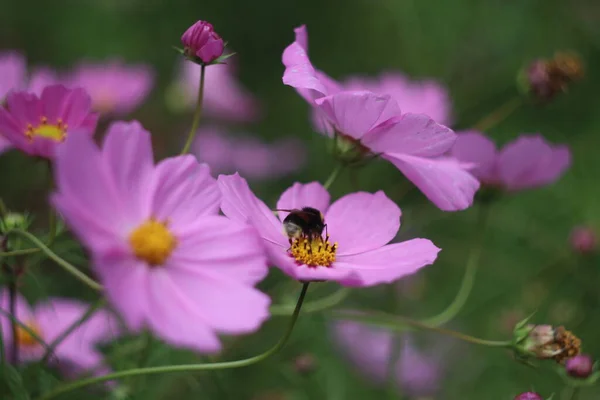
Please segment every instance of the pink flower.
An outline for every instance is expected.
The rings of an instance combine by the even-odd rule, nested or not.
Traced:
[[[199,132],[193,146],[193,152],[201,162],[206,162],[211,168],[213,174],[238,172],[250,179],[257,180],[273,179],[296,172],[305,163],[305,151],[302,143],[292,138],[280,139],[270,145],[252,137],[242,137],[238,138],[229,136],[215,128],[203,128]]]
[[[24,57],[20,54],[16,52],[4,52],[0,54],[0,103],[2,103],[9,91],[14,89],[19,90],[24,88],[26,83],[26,62]]]
[[[508,191],[515,191],[542,186],[556,182],[571,164],[571,156],[568,147],[564,145],[552,146],[540,134],[530,135],[523,135],[503,147],[499,152],[496,148],[495,143],[481,133],[474,131],[466,131],[459,134],[456,143],[451,151],[451,155],[462,161],[476,164],[476,168],[471,171],[485,184],[500,186]]]
[[[37,96],[41,96],[44,88],[48,86],[59,84],[65,84],[60,81],[58,76],[56,72],[50,68],[44,67],[34,69],[30,76],[27,92],[31,92]]]
[[[343,87],[347,90],[367,90],[378,94],[389,95],[397,102],[403,113],[421,113],[427,115],[439,124],[448,126],[452,123],[451,110],[451,103],[447,89],[439,83],[433,80],[413,81],[409,80],[406,76],[396,72],[385,73],[374,79],[372,78],[354,77],[342,83]]]
[[[236,81],[232,64],[232,58],[227,59],[227,64],[217,64],[205,69],[205,80],[203,110],[206,115],[222,119],[244,122],[257,120],[260,112],[260,105],[257,99]],[[178,99],[182,97],[186,107],[195,107],[199,87],[200,67],[195,63],[184,62],[181,66],[181,71],[179,79],[175,86]]]
[[[448,353],[448,344],[438,342],[426,353],[420,350],[415,346],[411,337],[405,334],[401,339],[400,347],[395,345],[395,338],[390,331],[350,321],[338,321],[333,324],[333,341],[346,358],[356,367],[358,373],[377,385],[384,385],[390,377],[390,368],[393,372],[393,377],[399,389],[412,397],[429,396],[434,395],[438,389],[442,373],[442,365],[441,361]],[[395,354],[395,350],[399,350],[399,355]]]
[[[94,268],[105,288],[106,294],[132,330],[138,330],[146,327],[171,344],[206,352],[217,352],[221,346],[217,333],[238,334],[256,331],[268,315],[269,297],[252,287],[267,274],[264,251],[252,228],[218,215],[221,196],[215,180],[210,177],[208,166],[200,164],[190,155],[168,158],[154,166],[150,134],[136,121],[128,123],[119,122],[112,124],[100,150],[88,136],[78,135],[59,149],[56,161],[56,178],[58,190],[52,197],[53,203],[82,242],[90,251]]]
[[[118,325],[116,319],[105,310],[99,310],[58,345],[54,351],[52,360],[56,360],[65,373],[76,372],[83,372],[102,365],[102,355],[94,346],[99,343],[110,339],[118,333]],[[17,295],[16,304],[16,318],[37,334],[48,346],[87,311],[88,305],[75,300],[52,298],[36,306],[32,309],[21,295]],[[23,328],[17,327],[17,343],[19,350],[19,361],[26,362],[36,361],[42,358],[47,350]],[[10,319],[3,315],[0,318],[5,349],[7,353],[11,351],[13,337]],[[9,298],[8,291],[4,290],[0,292],[0,302],[2,310],[9,310]]]
[[[218,182],[223,196],[221,209],[230,219],[251,224],[263,239],[263,244],[270,256],[271,262],[289,275],[301,281],[334,280],[346,286],[370,286],[394,281],[432,263],[440,250],[427,239],[415,239],[400,243],[388,244],[396,235],[400,226],[400,209],[381,191],[374,194],[361,192],[346,195],[330,205],[330,196],[326,189],[317,182],[306,184],[296,183],[282,194],[277,204],[277,209],[293,209],[305,207],[313,207],[321,212],[327,225],[325,237],[301,237],[291,240],[285,235],[282,221],[287,216],[287,212],[279,212],[279,220],[269,208],[252,193],[244,179],[236,175],[219,175]]]
[[[11,143],[15,147],[30,155],[48,158],[53,158],[56,148],[69,141],[72,137],[84,135],[91,136],[94,132],[97,120],[97,115],[90,112],[91,100],[83,89],[70,90],[61,85],[53,85],[45,88],[39,97],[33,94],[24,92],[12,92],[8,95],[6,108],[0,108],[0,131]]]
[[[215,60],[222,55],[224,48],[224,43],[222,39],[214,30],[212,24],[205,21],[199,20],[185,31],[181,38],[185,53],[189,57],[197,57],[204,63],[209,63]]]
[[[110,60],[104,63],[82,63],[74,69],[70,76],[65,78],[65,85],[71,87],[82,87],[88,92],[92,99],[92,107],[103,114],[113,114],[124,115],[130,113],[143,103],[148,96],[153,85],[153,71],[146,65],[127,65],[119,60]]]

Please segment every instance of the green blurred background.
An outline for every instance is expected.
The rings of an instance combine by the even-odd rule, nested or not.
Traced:
[[[503,339],[510,337],[511,323],[537,310],[534,322],[564,325],[582,338],[584,350],[599,357],[600,270],[597,257],[580,257],[569,250],[569,231],[578,223],[600,228],[598,145],[600,141],[600,78],[595,72],[600,66],[600,3],[595,0],[483,0],[344,0],[181,1],[135,0],[88,0],[22,1],[0,0],[0,49],[16,49],[26,54],[30,65],[44,65],[65,69],[80,60],[122,56],[126,61],[148,63],[156,69],[158,81],[149,101],[132,115],[153,132],[160,156],[172,154],[180,145],[191,116],[171,113],[165,108],[165,91],[174,76],[177,55],[170,46],[179,44],[180,34],[197,19],[208,20],[238,54],[240,80],[263,102],[267,115],[259,122],[246,128],[269,141],[287,134],[300,137],[310,148],[308,166],[295,177],[256,185],[255,189],[270,205],[293,180],[324,180],[336,164],[327,154],[325,138],[312,132],[307,106],[292,88],[282,85],[281,51],[293,40],[293,28],[304,23],[309,31],[311,60],[335,79],[351,74],[376,74],[385,70],[400,70],[413,77],[435,77],[448,86],[452,98],[456,129],[465,129],[518,93],[515,84],[518,70],[536,57],[550,57],[557,49],[578,51],[586,65],[586,79],[545,107],[526,105],[488,132],[501,145],[524,132],[541,132],[549,141],[568,143],[573,153],[573,167],[553,186],[509,196],[494,204],[485,239],[485,249],[472,295],[450,327],[482,338]],[[161,376],[144,380],[138,399],[335,399],[401,398],[360,378],[331,345],[327,314],[303,315],[287,347],[268,361],[242,370]],[[385,190],[403,209],[402,237],[427,236],[443,249],[437,262],[411,278],[401,291],[397,286],[355,290],[343,306],[398,311],[415,318],[429,317],[443,310],[456,294],[475,236],[475,209],[453,214],[442,213],[415,191],[400,197],[405,180],[392,166],[380,161],[357,172],[343,173],[331,190],[336,198],[358,187],[362,190]],[[437,399],[510,399],[519,392],[535,389],[547,397],[563,398],[564,384],[548,364],[534,370],[516,362],[504,351],[462,344],[442,360],[447,369]],[[44,229],[45,166],[14,152],[0,157],[0,184],[2,196],[12,209],[38,211],[37,228]],[[47,261],[37,267],[23,289],[30,299],[59,294],[94,299]],[[235,343],[221,358],[230,360],[258,353],[275,343],[286,324],[286,318],[276,317],[258,333]],[[293,292],[301,287],[275,271],[263,285],[276,303],[296,301]],[[156,344],[149,359],[150,365],[197,360],[197,356]],[[294,368],[294,359],[309,352],[317,359],[314,372],[300,375]],[[335,285],[319,284],[309,291],[309,301],[334,291]],[[82,252],[66,245],[63,237],[63,255],[84,266]],[[581,399],[598,399],[600,389],[583,389]],[[81,393],[64,398],[84,398]]]

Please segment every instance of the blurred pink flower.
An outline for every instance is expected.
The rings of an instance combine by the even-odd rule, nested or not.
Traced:
[[[40,96],[25,92],[12,92],[8,95],[5,108],[0,108],[0,131],[13,146],[30,155],[48,158],[53,158],[56,149],[76,136],[93,136],[97,121],[97,115],[90,112],[91,100],[83,89],[70,90],[61,85],[53,85],[45,88]]]
[[[222,39],[214,30],[213,26],[208,22],[199,20],[186,30],[182,36],[181,39],[187,57],[197,57],[205,63],[210,63],[222,55],[224,48],[224,43]]]
[[[234,220],[248,223],[256,228],[270,257],[272,263],[294,278],[303,281],[334,280],[345,286],[369,286],[391,282],[413,273],[421,268],[434,262],[440,249],[427,239],[415,239],[400,243],[388,244],[396,235],[400,226],[400,209],[382,191],[375,193],[357,192],[344,196],[329,206],[331,196],[322,185],[316,182],[305,184],[296,183],[282,194],[277,204],[277,209],[294,209],[309,206],[321,211],[327,225],[328,236],[311,238],[301,237],[290,241],[284,232],[282,222],[288,213],[279,212],[279,220],[267,206],[252,193],[246,181],[237,174],[219,176],[218,183],[223,196],[221,208],[225,215]]]
[[[201,162],[206,162],[211,168],[211,172],[215,175],[222,173],[231,173],[238,172],[249,179],[258,180],[281,177],[292,173],[301,168],[305,160],[305,150],[301,141],[291,138],[281,139],[271,144],[264,143],[253,137],[237,138],[227,135],[214,128],[203,128],[199,132],[193,146],[193,152]]]
[[[367,379],[377,385],[384,385],[392,375],[395,380],[397,387],[404,393],[415,397],[433,395],[439,388],[442,372],[442,359],[447,350],[448,345],[439,342],[427,353],[420,351],[414,344],[412,339],[408,334],[396,339],[390,331],[351,321],[338,321],[333,324],[333,341],[348,360],[356,367],[357,371]],[[396,348],[394,340],[401,340],[400,346]],[[400,354],[395,354],[396,350]]]
[[[88,136],[77,135],[58,150],[55,172],[58,190],[51,200],[73,231],[91,252],[93,268],[99,276],[109,299],[122,315],[130,329],[137,330],[147,327],[168,343],[205,352],[214,352],[222,348],[217,333],[238,334],[256,331],[268,315],[269,297],[252,287],[267,274],[265,255],[259,239],[251,227],[218,215],[221,194],[206,165],[199,164],[191,155],[172,157],[154,165],[150,135],[137,121],[128,123],[116,122],[109,129],[100,150]]]
[[[45,67],[41,67],[33,70],[30,76],[27,91],[39,96],[42,94],[44,87],[59,84],[65,84],[61,82],[56,72],[49,68]]]
[[[78,372],[83,372],[102,365],[102,354],[95,349],[95,345],[110,339],[118,334],[118,326],[117,321],[108,311],[98,310],[89,319],[76,329],[55,348],[52,360],[56,360],[65,373]],[[32,309],[21,295],[17,295],[16,302],[16,318],[37,334],[46,344],[50,344],[85,313],[89,309],[86,304],[76,300],[52,298],[36,306]],[[17,327],[17,342],[19,349],[19,361],[23,362],[38,361],[45,353],[46,349],[23,328]],[[12,346],[12,334],[11,321],[3,314],[0,318],[5,350],[10,353]],[[9,296],[7,290],[1,290],[0,295],[0,302],[2,310],[9,310]]]
[[[471,171],[485,184],[499,186],[510,191],[515,191],[547,185],[552,183],[559,179],[570,165],[571,161],[571,155],[567,146],[563,145],[552,146],[540,134],[528,135],[523,135],[506,145],[498,151],[493,141],[481,133],[474,131],[465,131],[458,134],[458,139],[451,151],[451,155],[462,161],[472,163],[477,166]]]
[[[126,115],[139,107],[148,96],[153,85],[154,74],[147,65],[128,65],[119,60],[110,60],[103,63],[82,63],[74,68],[72,72],[64,78],[65,85],[72,88],[81,87],[87,91],[92,99],[92,108],[102,114]]]
[[[226,120],[231,120],[243,122],[252,121],[258,119],[260,106],[257,99],[237,82],[233,72],[232,61],[234,57],[227,59],[227,64],[217,64],[206,68],[203,107],[203,111],[206,115]],[[200,65],[188,62],[184,62],[181,66],[181,71],[177,86],[187,106],[191,108],[195,106],[198,93],[200,73]]]
[[[9,52],[0,52],[0,103],[2,103],[10,90],[21,90],[25,88],[26,84],[26,62],[24,57],[20,54],[16,52]]]
[[[596,234],[593,229],[587,226],[576,226],[571,232],[570,236],[570,240],[571,246],[573,250],[582,254],[586,254],[593,253],[597,248],[598,240]]]

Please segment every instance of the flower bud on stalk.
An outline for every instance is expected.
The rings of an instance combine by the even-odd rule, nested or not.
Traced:
[[[559,363],[563,363],[568,359],[573,357],[579,354],[581,350],[581,340],[572,333],[561,326],[556,328],[550,325],[535,325],[523,323],[519,323],[515,329],[515,349],[519,355],[526,357],[533,357],[541,360],[550,359],[554,360]]]
[[[566,360],[565,366],[567,373],[571,377],[584,379],[589,377],[593,371],[593,362],[592,357],[586,354],[581,354]]]
[[[543,102],[549,101],[561,92],[566,92],[570,84],[583,78],[584,74],[582,61],[577,54],[570,52],[557,52],[551,60],[541,59],[533,61],[527,68],[520,72],[519,79],[520,87],[536,99]]]
[[[184,46],[183,54],[189,59],[199,64],[209,64],[217,60],[223,53],[225,45],[222,38],[215,32],[212,24],[205,21],[199,20],[184,32],[181,38],[182,43]]]

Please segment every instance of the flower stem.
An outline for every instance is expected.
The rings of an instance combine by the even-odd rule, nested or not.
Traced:
[[[360,314],[344,312],[333,312],[337,318],[356,321],[383,327],[393,331],[401,331],[405,330],[406,326],[422,330],[426,330],[449,336],[454,337],[463,341],[484,346],[510,348],[512,347],[512,341],[495,341],[482,339],[447,329],[429,325],[420,321],[411,319],[403,316],[389,315],[382,313],[378,313]]]
[[[509,116],[523,103],[521,97],[514,97],[509,100],[501,105],[490,113],[477,122],[472,128],[479,131],[486,131],[490,129],[507,118]]]
[[[306,303],[303,308],[303,313],[312,313],[333,307],[343,301],[350,293],[350,289],[346,287],[343,287],[331,294],[320,299]],[[274,305],[270,307],[270,312],[272,316],[291,316],[294,310],[293,306],[284,304],[282,305]]]
[[[476,232],[477,236],[474,241],[475,243],[470,253],[461,286],[454,300],[446,309],[436,316],[421,321],[426,325],[437,326],[444,325],[453,319],[465,305],[474,285],[474,281],[482,252],[486,226],[489,214],[489,204],[481,204],[479,211],[476,226]]]
[[[79,327],[89,319],[94,313],[106,304],[106,300],[104,298],[100,298],[100,299],[90,306],[86,312],[77,320],[62,333],[52,342],[49,345],[41,361],[42,364],[47,363],[55,349],[72,333]]]
[[[102,286],[77,269],[77,268],[63,259],[51,250],[40,240],[29,232],[19,229],[12,229],[6,233],[7,236],[12,233],[17,234],[26,238],[36,246],[49,257],[69,273],[92,289],[98,291],[103,290]],[[6,256],[6,253],[2,254]]]
[[[199,122],[201,118],[202,112],[203,101],[205,80],[205,65],[201,65],[199,89],[198,94],[196,106],[193,117],[192,124],[188,137],[184,146],[180,154],[182,155],[187,154],[189,150],[196,134]]]
[[[304,283],[293,314],[287,329],[283,336],[272,348],[261,354],[245,359],[233,361],[199,364],[177,365],[172,365],[156,367],[138,368],[126,370],[100,376],[83,379],[63,385],[37,398],[37,400],[48,400],[67,392],[97,383],[132,376],[167,373],[176,372],[184,372],[206,370],[213,370],[245,367],[259,362],[278,352],[284,346],[291,335],[299,315],[310,283]]]
[[[339,174],[343,168],[343,164],[337,164],[336,166],[327,179],[323,186],[324,186],[325,189],[329,189],[331,185],[332,185],[339,175]]]
[[[15,318],[10,312],[0,308],[0,315],[2,315],[9,319],[13,323],[22,329],[44,348],[47,349],[50,347],[45,343],[42,338],[39,337],[38,334],[29,327],[24,323]]]

